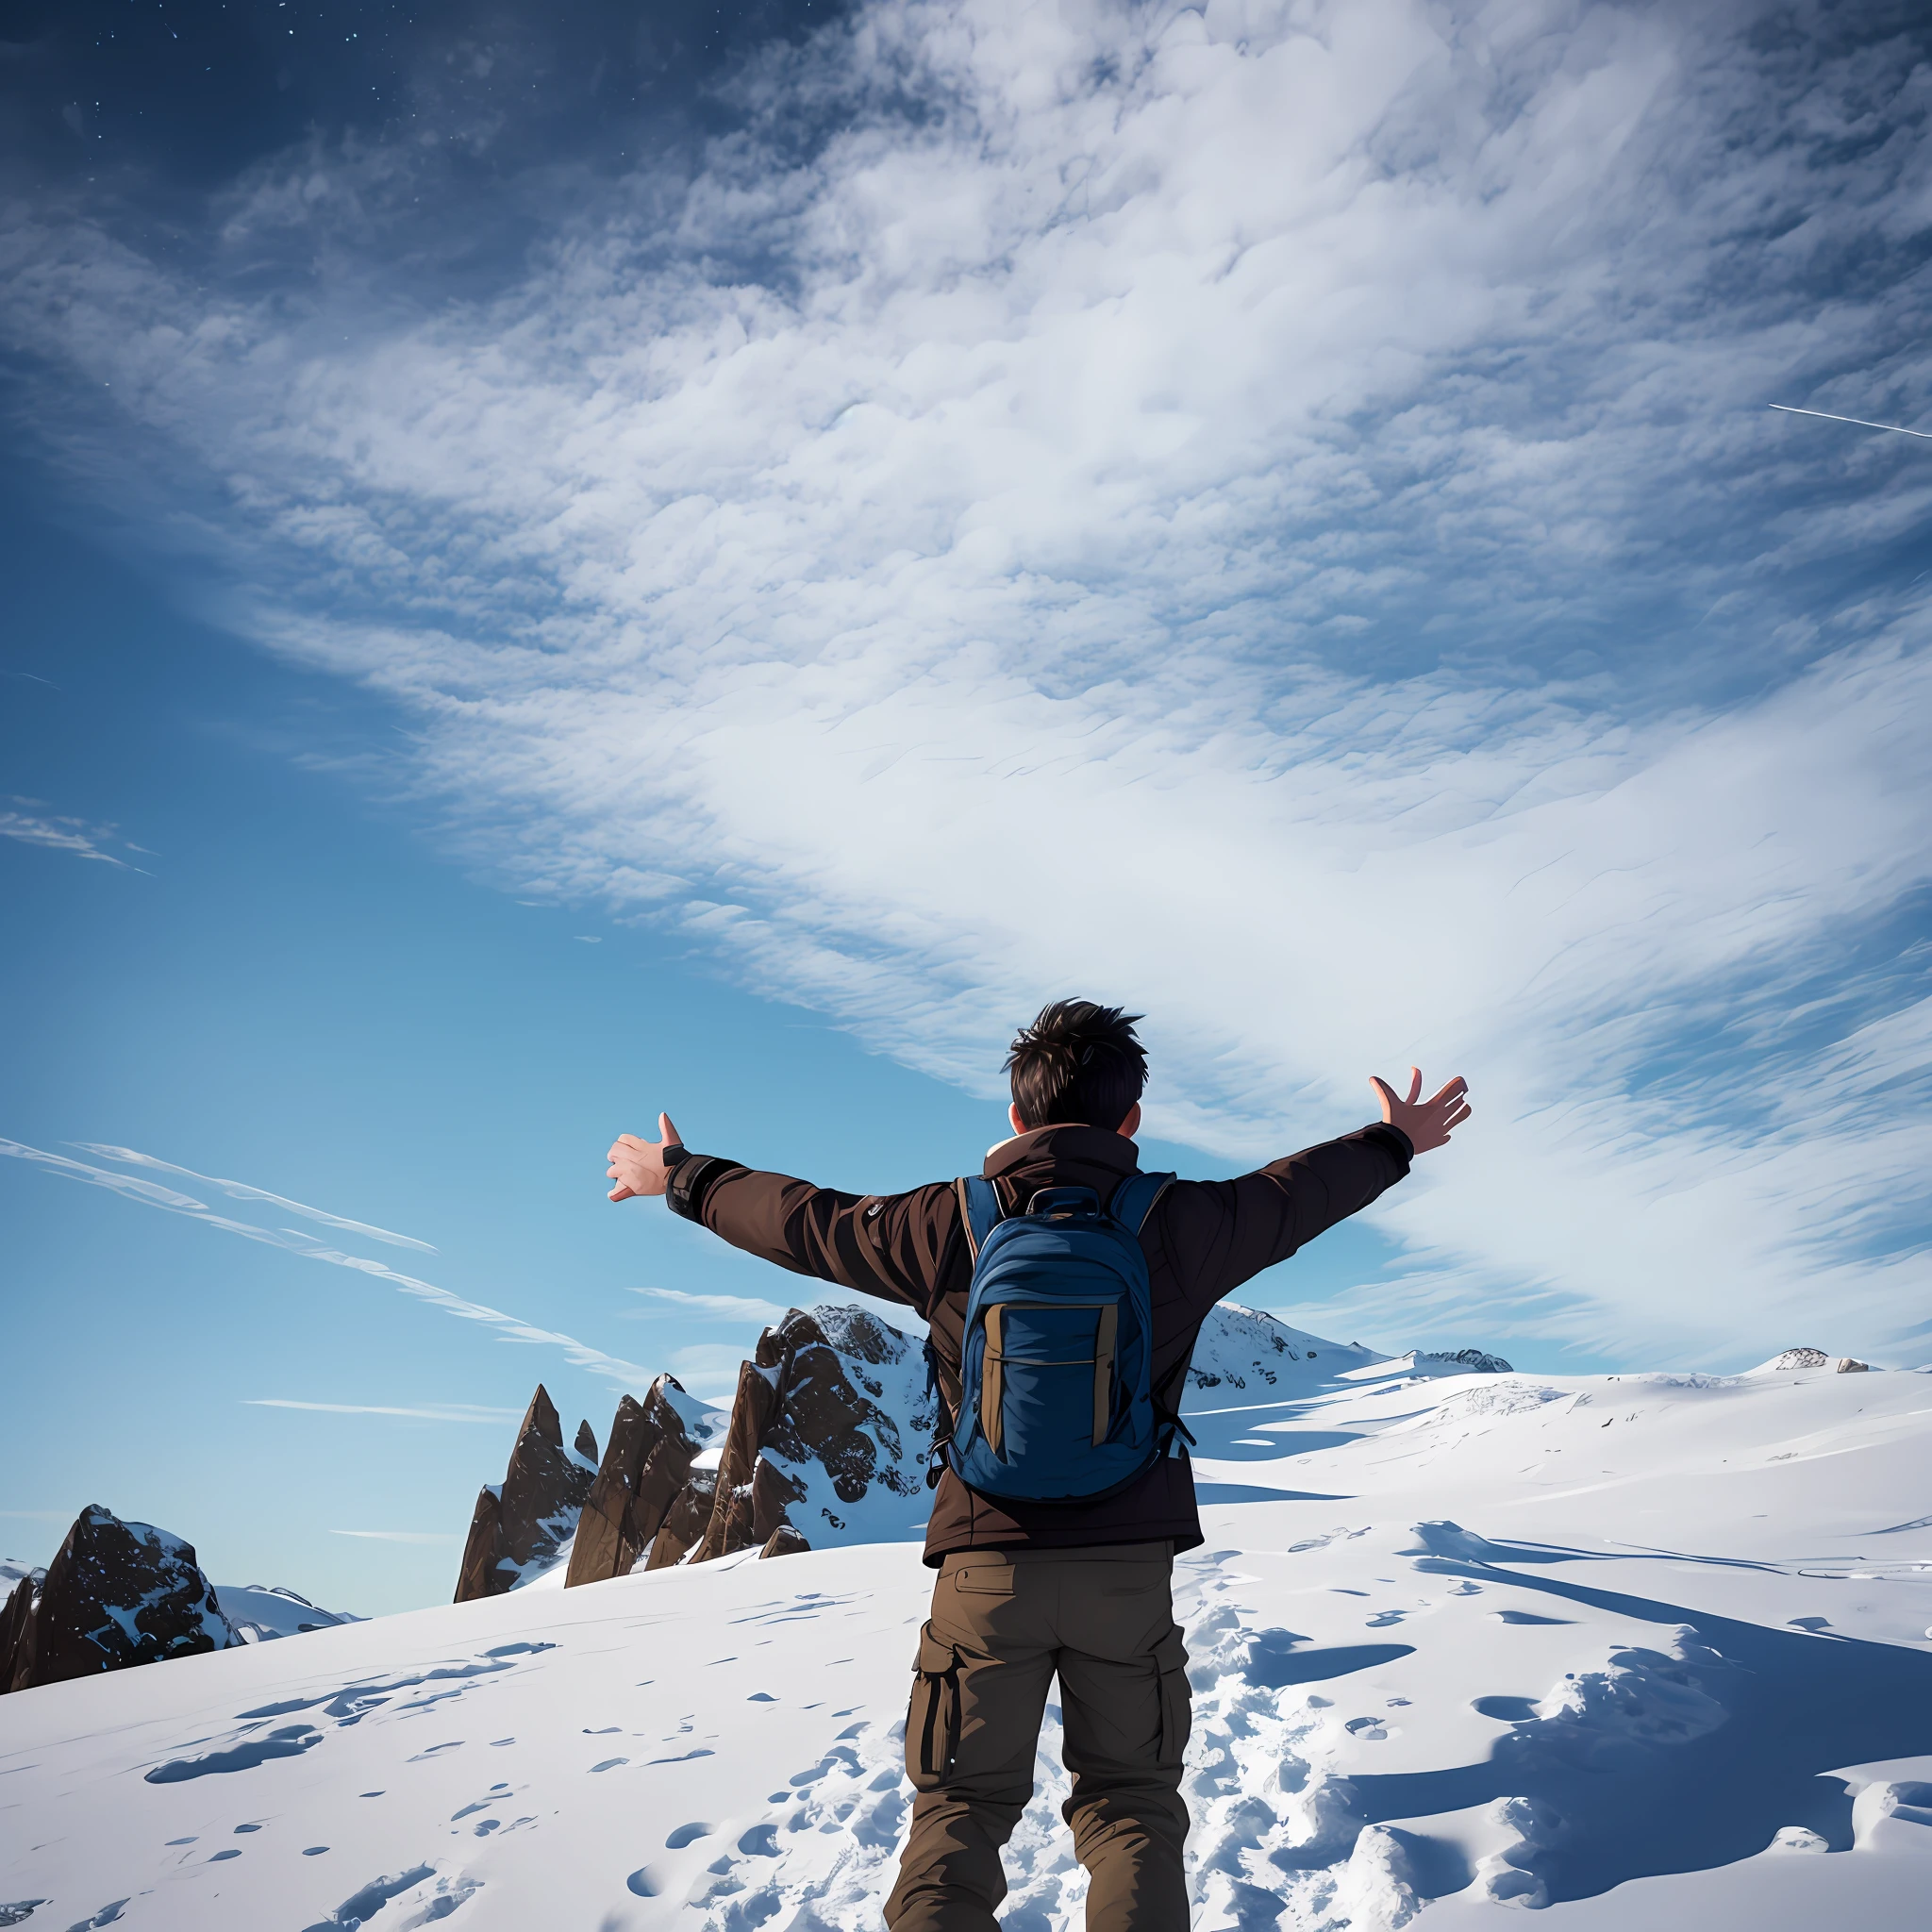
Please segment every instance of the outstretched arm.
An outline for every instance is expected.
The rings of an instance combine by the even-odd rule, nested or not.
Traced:
[[[776,1265],[926,1312],[957,1231],[958,1212],[953,1188],[943,1183],[891,1196],[853,1195],[784,1175],[749,1169],[730,1159],[688,1152],[668,1115],[659,1114],[659,1142],[624,1134],[612,1144],[608,1158],[610,1201],[665,1195],[673,1211],[708,1228],[734,1246]]]
[[[1156,1212],[1170,1261],[1190,1303],[1202,1311],[1264,1269],[1285,1259],[1312,1239],[1366,1207],[1406,1175],[1413,1157],[1445,1144],[1453,1128],[1469,1116],[1466,1084],[1457,1076],[1426,1102],[1420,1100],[1422,1075],[1413,1068],[1407,1099],[1378,1077],[1371,1081],[1382,1103],[1383,1123],[1285,1158],[1230,1182],[1180,1182],[1167,1191]]]

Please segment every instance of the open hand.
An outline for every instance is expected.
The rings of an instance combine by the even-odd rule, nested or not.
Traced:
[[[660,1113],[658,1121],[661,1141],[654,1143],[633,1135],[621,1135],[608,1152],[608,1175],[616,1183],[607,1197],[614,1203],[634,1197],[663,1195],[669,1186],[669,1174],[663,1158],[666,1147],[682,1145],[680,1136],[667,1114]]]
[[[1419,1069],[1412,1068],[1407,1098],[1401,1098],[1380,1076],[1372,1076],[1371,1084],[1380,1101],[1383,1120],[1407,1134],[1417,1155],[1446,1144],[1454,1128],[1470,1116],[1472,1110],[1467,1103],[1468,1086],[1459,1075],[1451,1080],[1427,1101],[1419,1101],[1423,1080]]]

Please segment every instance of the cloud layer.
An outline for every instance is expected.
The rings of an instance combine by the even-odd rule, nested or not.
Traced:
[[[1005,1032],[1048,995],[1088,990],[1150,1013],[1154,1130],[1241,1159],[1355,1124],[1370,1071],[1467,1074],[1478,1118],[1387,1210],[1407,1265],[1331,1312],[1352,1331],[1411,1341],[1536,1335],[1613,1354],[1753,1357],[1799,1338],[1881,1354],[1920,1321],[1928,1157],[1922,934],[1932,811],[1916,720],[1932,697],[1919,591],[1896,560],[1932,505],[1932,471],[1913,440],[1771,413],[1774,401],[1924,427],[1931,74],[1916,42],[1842,8],[1772,35],[1750,7],[1666,13],[1575,4],[1135,7],[881,4],[741,70],[723,100],[734,125],[675,168],[550,184],[556,232],[488,298],[438,291],[389,242],[417,161],[405,143],[310,147],[231,187],[183,272],[94,210],[16,212],[0,234],[7,323],[47,369],[43,421],[70,466],[133,434],[203,493],[125,507],[228,576],[227,617],[266,645],[388,692],[418,727],[411,777],[460,851],[519,891],[676,925],[751,988],[819,1008],[908,1062],[990,1092]]]

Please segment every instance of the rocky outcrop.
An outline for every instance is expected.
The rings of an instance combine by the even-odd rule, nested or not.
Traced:
[[[544,1387],[540,1383],[524,1420],[502,1484],[486,1486],[479,1494],[465,1546],[454,1601],[462,1602],[502,1593],[514,1587],[527,1570],[546,1568],[573,1535],[598,1473],[595,1439],[587,1422],[581,1423],[572,1451],[564,1448],[558,1414]]]
[[[911,1520],[908,1505],[924,1497],[924,1456],[934,1418],[917,1350],[908,1337],[861,1309],[826,1306],[809,1312],[791,1308],[780,1324],[762,1332],[752,1360],[741,1365],[727,1432],[710,1485],[710,1514],[702,1535],[688,1551],[653,1550],[648,1568],[680,1560],[708,1561],[749,1547],[775,1555],[818,1541],[851,1541],[857,1513],[886,1499],[898,1505],[893,1516]],[[786,1528],[797,1533],[799,1544],[776,1538]]]
[[[1790,1371],[1829,1368],[1838,1373],[1870,1373],[1871,1364],[1859,1359],[1851,1357],[1831,1357],[1816,1347],[1800,1346],[1785,1350],[1767,1366],[1775,1371]]]
[[[718,1481],[716,1469],[696,1469],[675,1499],[652,1542],[645,1567],[649,1572],[675,1565],[691,1554],[704,1538],[711,1516]]]
[[[601,1464],[579,1519],[565,1581],[570,1587],[628,1574],[658,1532],[678,1495],[688,1485],[701,1444],[676,1399],[685,1395],[681,1386],[670,1375],[658,1375],[641,1404],[627,1394],[619,1401]]]
[[[1513,1374],[1512,1364],[1501,1357],[1474,1348],[1465,1348],[1443,1356],[1441,1359],[1458,1364],[1475,1372],[1489,1374]]]
[[[122,1521],[103,1507],[92,1506],[81,1513],[47,1570],[20,1578],[0,1613],[0,1693],[238,1645],[242,1641],[225,1616],[213,1589],[200,1571],[193,1546],[153,1525]]]
[[[808,1551],[811,1547],[806,1538],[791,1524],[781,1524],[760,1549],[760,1559]]]

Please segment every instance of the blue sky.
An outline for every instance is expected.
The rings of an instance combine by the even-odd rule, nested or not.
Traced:
[[[1928,444],[1771,411],[1775,401],[1925,428],[1932,57],[1908,9],[1331,7],[826,8],[508,10],[68,7],[24,17],[0,60],[0,340],[7,374],[2,831],[9,1028],[0,1135],[30,1152],[0,1162],[12,1422],[0,1544],[40,1557],[87,1501],[169,1525],[223,1574],[375,1610],[444,1595],[468,1509],[538,1377],[600,1430],[633,1369],[720,1393],[782,1281],[646,1208],[602,1202],[601,1148],[669,1105],[693,1143],[869,1191],[959,1172],[998,1131],[998,1058],[1015,1020],[1065,991],[1125,999],[1151,1016],[1150,1155],[1192,1174],[1224,1171],[1359,1123],[1369,1071],[1467,1074],[1478,1119],[1387,1205],[1257,1287],[1256,1301],[1385,1347],[1480,1342],[1534,1366],[1740,1366],[1798,1340],[1896,1361],[1925,1357]]]

